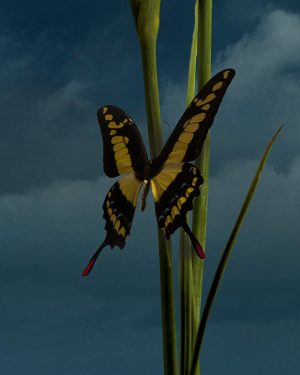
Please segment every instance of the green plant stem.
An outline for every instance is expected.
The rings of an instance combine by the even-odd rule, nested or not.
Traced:
[[[198,33],[198,54],[197,58],[198,64],[198,92],[203,87],[206,82],[211,78],[211,39],[212,17],[212,0],[199,0]],[[206,235],[207,212],[208,200],[208,179],[209,173],[210,137],[209,133],[206,140],[204,143],[201,155],[196,161],[196,163],[204,179],[204,182],[200,190],[200,195],[195,202],[193,216],[193,232],[198,238],[203,247],[205,247]],[[200,311],[203,271],[204,262],[200,260],[194,252],[193,257],[194,287],[197,300],[196,305]]]
[[[156,57],[156,42],[159,26],[160,4],[160,0],[145,0],[141,1],[131,0],[131,6],[140,42],[143,69],[148,131],[151,154],[152,158],[158,155],[162,147],[162,138],[159,97]],[[164,375],[177,375],[176,329],[175,318],[174,283],[173,279],[172,250],[170,241],[167,241],[162,231],[158,228],[160,266],[161,294],[162,320],[164,363]]]
[[[198,76],[198,92],[211,77],[211,55],[212,33],[212,0],[199,0],[198,13],[198,50],[197,54]],[[200,195],[195,201],[193,215],[193,232],[205,249],[207,216],[208,196],[208,174],[209,176],[210,135],[208,134],[206,141],[205,140],[200,158],[195,161],[204,179],[204,182],[200,190]],[[204,265],[204,261],[200,260],[194,252],[192,255],[194,287],[194,294],[196,310],[195,317],[193,321],[193,331],[194,333],[193,342],[195,341],[195,337],[199,323],[202,292]],[[191,375],[200,374],[199,362],[193,369]]]
[[[183,229],[181,229],[180,234],[179,274],[180,300],[180,375],[187,375],[190,367],[194,345],[193,339],[194,335],[193,330],[193,323],[196,318],[195,311],[194,287],[192,261],[191,250],[192,252],[190,240]],[[191,47],[189,63],[186,103],[188,105],[195,95],[196,75],[197,48],[198,20],[198,1],[196,0],[195,5],[195,19]],[[187,214],[187,221],[188,223],[191,215]]]
[[[211,286],[209,292],[203,312],[198,330],[191,368],[190,374],[192,374],[197,364],[207,322],[213,303],[221,282],[229,257],[231,254],[237,237],[251,201],[259,180],[269,154],[274,143],[282,127],[280,127],[276,132],[265,150],[250,186],[239,214],[224,250],[218,266]]]

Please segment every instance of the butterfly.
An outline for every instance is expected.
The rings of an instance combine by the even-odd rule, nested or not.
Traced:
[[[133,218],[140,190],[143,189],[141,201],[141,209],[144,210],[146,206],[146,197],[151,187],[154,199],[156,216],[159,227],[163,229],[167,240],[180,226],[184,229],[191,241],[196,252],[201,259],[205,257],[204,251],[189,227],[186,220],[186,213],[192,209],[192,201],[200,192],[200,186],[204,181],[197,167],[190,162],[195,160],[200,154],[209,129],[213,121],[223,97],[236,72],[232,69],[224,69],[211,78],[191,102],[183,114],[159,155],[153,159],[149,161],[142,138],[134,121],[121,109],[112,105],[106,105],[98,110],[97,115],[103,140],[103,159],[104,171],[108,177],[115,177],[120,176],[119,180],[112,185],[105,198],[103,205],[106,235],[105,239],[93,256],[81,276],[87,276],[93,267],[102,249],[106,246],[124,248],[127,237],[130,233]]]

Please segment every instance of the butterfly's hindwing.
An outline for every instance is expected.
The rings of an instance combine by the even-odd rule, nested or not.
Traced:
[[[126,237],[129,235],[135,210],[138,194],[140,189],[143,184],[142,182],[138,181],[133,173],[132,173],[122,177],[113,185],[107,194],[103,204],[103,209],[104,213],[103,216],[106,221],[105,227],[107,234],[105,241],[107,245],[113,246],[117,246],[121,248],[125,247]]]
[[[165,164],[192,161],[196,159],[200,154],[209,129],[212,124],[223,97],[235,73],[231,68],[220,72],[213,77],[203,88],[193,100],[187,108],[161,152],[157,158],[153,160],[153,167],[159,169]]]
[[[117,107],[108,105],[98,109],[97,115],[103,139],[103,161],[105,173],[110,177],[115,177],[124,173],[134,172],[138,174],[142,174],[148,160],[144,144],[137,127],[131,118],[123,111]]]
[[[159,226],[164,229],[167,238],[179,227],[183,225],[186,221],[186,212],[192,209],[192,204],[193,198],[199,194],[199,186],[203,183],[203,179],[197,167],[189,163],[177,163],[167,165],[150,181],[155,202],[155,207],[157,219]]]

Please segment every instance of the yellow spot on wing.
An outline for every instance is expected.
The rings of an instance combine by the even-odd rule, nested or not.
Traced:
[[[128,172],[132,172],[133,169],[132,166],[131,160],[129,155],[125,155],[121,160],[117,161],[117,167],[120,174],[122,174]]]
[[[187,132],[193,133],[199,129],[199,124],[197,123],[192,123],[194,124],[190,124],[186,126],[184,130]]]
[[[123,236],[124,237],[125,237],[125,233],[126,233],[125,227],[121,227],[121,228],[118,233],[118,234]]]
[[[128,137],[124,137],[125,143],[128,144],[129,140],[129,138]]]
[[[107,209],[110,205],[110,202],[108,200],[106,203]]]
[[[205,119],[206,115],[206,113],[202,112],[196,115],[191,118],[190,123],[197,123],[201,122]]]
[[[224,79],[227,79],[229,74],[229,72],[227,69],[224,73],[223,71],[223,75]]]
[[[113,119],[113,116],[110,114],[106,114],[105,116],[105,120],[109,121]]]
[[[206,104],[214,99],[215,99],[216,95],[214,93],[210,93],[206,98],[202,100],[203,99],[198,100],[196,104],[196,106],[201,106],[205,104]]]
[[[193,137],[193,133],[185,132],[181,134],[180,133],[179,140],[179,141],[184,143],[189,144],[191,141]]]
[[[177,205],[180,210],[182,206],[186,201],[186,198],[184,197],[180,197],[177,202]]]
[[[125,147],[119,150],[120,151],[115,152],[115,158],[116,160],[120,159],[126,155],[128,154],[128,150],[127,147]]]
[[[223,85],[222,81],[221,81],[217,83],[213,86],[212,90],[213,92],[219,90],[222,86]]]
[[[109,128],[114,129],[118,129],[123,127],[124,125],[123,121],[122,123],[121,121],[118,125],[116,122],[112,121],[108,124],[108,126]]]
[[[117,133],[116,130],[111,130],[109,134],[111,135],[111,136],[116,134]]]
[[[131,159],[129,154],[126,154],[126,155],[121,158],[123,159],[118,160],[117,163],[119,164],[124,162],[128,162],[131,163]]]
[[[205,105],[201,107],[201,109],[206,111],[209,110],[210,106],[210,104],[209,103],[205,104]]]
[[[104,115],[106,113],[108,108],[107,107],[103,107],[102,111]]]
[[[116,220],[116,215],[114,214],[112,214],[110,218],[110,219],[113,223],[114,224]]]
[[[117,220],[114,226],[114,229],[118,232],[120,226],[120,222],[121,221]]]
[[[175,206],[173,206],[171,210],[172,219],[174,220],[175,216],[180,214],[180,213],[177,207]]]
[[[126,146],[124,142],[122,142],[115,144],[113,147],[113,151],[116,152],[121,149],[125,148]]]
[[[115,136],[111,138],[111,143],[114,144],[118,143],[123,142],[123,137],[121,136]]]
[[[184,153],[187,148],[187,145],[185,144],[179,143],[181,142],[176,142],[173,148],[171,153],[170,154],[170,155],[174,153],[175,152]]]
[[[188,145],[187,143],[177,142],[176,142],[171,152],[168,157],[167,162],[168,163],[180,162],[183,158],[186,152]]]
[[[109,207],[107,211],[109,215],[110,217],[112,214],[112,209],[110,208]]]
[[[194,189],[195,188],[190,187],[186,190],[186,194],[185,194],[187,198],[188,198],[191,193]]]
[[[120,174],[131,172],[132,172],[133,169],[131,163],[130,159],[128,160],[120,159],[122,160],[117,162],[117,167]]]
[[[193,186],[196,186],[198,179],[197,177],[194,177],[192,183]]]

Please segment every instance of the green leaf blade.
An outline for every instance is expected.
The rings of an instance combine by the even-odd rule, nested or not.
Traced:
[[[191,367],[189,374],[194,375],[200,353],[202,343],[207,322],[215,297],[220,285],[220,283],[224,274],[228,260],[231,254],[242,224],[255,191],[265,165],[270,152],[275,141],[282,128],[282,125],[275,133],[265,150],[263,154],[258,167],[252,181],[243,204],[239,214],[224,250],[218,266],[210,289],[208,295],[199,326],[197,334]]]

